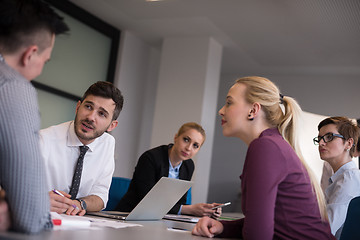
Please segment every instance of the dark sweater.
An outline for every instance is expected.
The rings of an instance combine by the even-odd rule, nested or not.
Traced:
[[[236,221],[224,222],[224,230],[220,237],[241,237],[244,239],[259,239],[263,240],[278,239],[308,239],[324,240],[335,239],[331,233],[330,227],[328,223],[322,222],[315,194],[312,187],[308,174],[292,147],[283,139],[277,129],[266,129],[258,138],[251,142],[248,149],[241,178],[242,198],[242,208],[245,218]]]

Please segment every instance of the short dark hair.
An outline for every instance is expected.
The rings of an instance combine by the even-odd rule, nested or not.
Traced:
[[[40,51],[44,50],[46,47],[50,46],[49,38],[44,38],[44,34],[47,33],[50,35],[55,34],[55,35],[67,32],[69,28],[60,16],[46,3],[41,0],[0,0],[0,53],[15,53],[19,48],[33,44],[35,44],[39,46]]]
[[[118,117],[123,107],[124,98],[123,97],[120,90],[113,85],[112,83],[105,81],[98,81],[90,86],[86,91],[83,96],[81,100],[82,103],[86,97],[90,95],[111,99],[115,102],[115,107],[113,115],[112,120],[116,120]]]
[[[358,148],[358,141],[360,136],[359,133],[359,127],[347,117],[337,116],[333,117],[329,117],[323,120],[319,123],[318,128],[319,132],[322,127],[330,124],[334,124],[339,133],[344,136],[345,140],[352,138],[354,142],[354,143],[350,150],[350,156],[353,157],[353,155],[356,149],[354,148]]]

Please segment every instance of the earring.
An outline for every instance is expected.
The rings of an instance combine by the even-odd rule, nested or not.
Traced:
[[[251,116],[251,114],[248,115],[250,121],[253,121],[254,119],[254,117],[250,118]]]
[[[347,149],[345,150],[349,152],[350,150],[351,149]]]

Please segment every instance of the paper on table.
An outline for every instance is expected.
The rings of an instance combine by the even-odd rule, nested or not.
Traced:
[[[91,221],[91,226],[100,227],[106,227],[119,228],[134,227],[143,225],[137,224],[124,222],[119,220],[102,218],[100,217],[82,217]]]
[[[55,212],[51,212],[51,217],[54,224],[54,230],[58,230],[73,229],[94,229],[96,228],[91,228],[91,223],[89,220],[80,218],[79,216],[71,216],[63,214],[61,214],[61,215]]]
[[[52,219],[61,219],[65,222],[70,220],[79,223],[78,225],[82,225],[84,221],[89,222],[90,222],[89,226],[87,227],[81,227],[80,228],[84,229],[98,229],[101,227],[123,228],[127,227],[141,226],[143,226],[139,224],[127,223],[110,219],[98,218],[95,217],[75,216],[63,214],[59,214],[54,212],[51,212]],[[78,226],[77,228],[75,223],[75,227],[58,226],[54,226],[54,230],[61,229],[70,229],[79,228]]]

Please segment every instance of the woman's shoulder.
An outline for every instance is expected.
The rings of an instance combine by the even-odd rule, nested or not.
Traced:
[[[258,158],[265,159],[278,162],[284,162],[284,159],[298,159],[297,155],[291,146],[284,140],[280,134],[275,132],[274,134],[261,135],[260,137],[252,141],[249,146],[247,154],[252,158]]]
[[[194,161],[191,159],[186,159],[188,160],[184,160],[182,164],[183,164],[190,167],[194,168],[195,164],[194,166]]]
[[[160,145],[160,146],[150,149],[144,152],[140,157],[139,161],[141,161],[144,159],[150,160],[158,162],[162,162],[160,160],[168,161],[168,145]]]
[[[281,140],[282,139],[277,136],[271,135],[263,135],[258,138],[254,139],[251,143],[250,142],[249,149],[262,149],[262,151],[273,151],[277,149],[283,144]]]
[[[360,184],[360,169],[354,168],[348,168],[343,171],[341,175],[340,173],[336,180],[339,181],[340,181],[344,184],[347,183],[352,184],[356,184],[356,185]]]
[[[169,148],[169,145],[161,145],[156,147],[155,147],[146,151],[145,153],[149,154],[154,155],[164,154],[165,152],[166,156]]]

